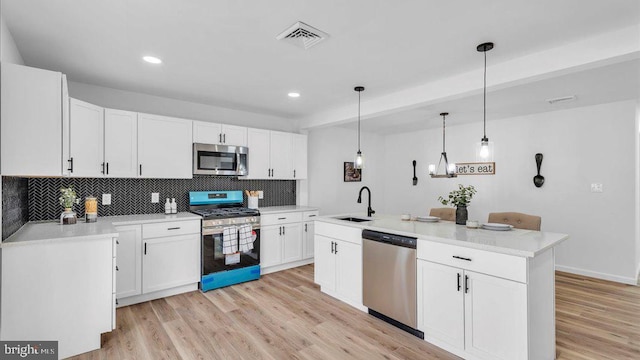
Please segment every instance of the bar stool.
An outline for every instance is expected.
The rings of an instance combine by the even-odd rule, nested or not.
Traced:
[[[438,217],[442,220],[449,221],[455,221],[456,219],[456,212],[455,208],[431,208],[430,211],[429,215]]]
[[[514,212],[500,212],[496,213],[490,213],[488,216],[488,223],[499,223],[512,225],[514,228],[532,230],[540,231],[541,223],[541,216],[530,215],[522,213]]]

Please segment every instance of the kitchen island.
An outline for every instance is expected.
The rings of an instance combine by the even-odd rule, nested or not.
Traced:
[[[417,328],[424,333],[425,340],[466,359],[555,359],[555,318],[554,247],[569,237],[564,234],[523,230],[495,231],[468,228],[445,221],[432,223],[400,220],[400,216],[378,216],[372,217],[344,215],[319,217],[316,221],[315,230],[315,280],[324,292],[362,310],[368,310],[362,303],[362,272],[363,264],[361,231],[365,229],[417,238]],[[366,221],[358,222],[339,220],[346,217],[354,217]]]

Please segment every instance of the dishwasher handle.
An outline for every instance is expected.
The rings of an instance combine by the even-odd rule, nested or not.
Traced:
[[[417,245],[417,238],[398,235],[364,229],[362,232],[362,238],[366,240],[370,240],[374,241],[388,244],[396,246],[407,247],[407,248],[416,249]]]

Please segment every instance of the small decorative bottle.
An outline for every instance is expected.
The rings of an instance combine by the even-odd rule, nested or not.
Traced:
[[[172,214],[176,214],[177,212],[177,204],[174,197],[173,199],[172,197],[171,208],[171,212]]]
[[[166,198],[165,207],[165,214],[171,214],[171,206],[170,199],[168,198]]]

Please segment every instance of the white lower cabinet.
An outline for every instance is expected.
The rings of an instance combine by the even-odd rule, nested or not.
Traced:
[[[315,251],[315,262],[314,281],[321,286],[322,291],[361,310],[365,309],[362,304],[362,242],[360,229],[321,222],[316,222],[314,239]]]
[[[315,230],[314,223],[313,219],[319,215],[319,211],[305,211],[303,214],[303,222],[302,237],[303,253],[302,255],[303,259],[309,259],[314,258],[314,238]]]
[[[115,226],[121,236],[118,242],[117,283],[117,297],[119,306],[128,305],[197,289],[197,284],[200,280],[200,220],[195,220],[157,222],[138,225]]]
[[[130,225],[126,226],[117,226],[116,231],[120,234],[117,242],[118,252],[116,271],[116,298],[123,298],[142,294],[142,256],[141,258],[142,244],[141,225]]]
[[[553,295],[553,249],[531,259],[436,243],[420,241],[418,245],[417,275],[418,287],[418,329],[424,332],[425,340],[466,359],[516,360],[521,359],[553,359],[555,355],[555,329]]]
[[[115,237],[109,235],[98,238],[94,237],[36,242],[29,244],[2,247],[1,315],[1,341],[52,340],[58,341],[58,358],[65,358],[101,348],[101,333],[112,331],[114,322],[113,284],[114,248]]]
[[[303,257],[304,247],[303,222],[302,224],[303,212],[296,212],[265,214],[261,214],[260,243],[260,257],[261,273],[266,274],[271,272],[278,271],[309,263],[308,258]]]
[[[143,245],[143,285],[142,287],[143,293],[148,293],[166,289],[199,281],[200,273],[200,263],[199,259],[200,247],[200,237],[197,233],[188,235],[172,236],[161,238],[145,239]]]

